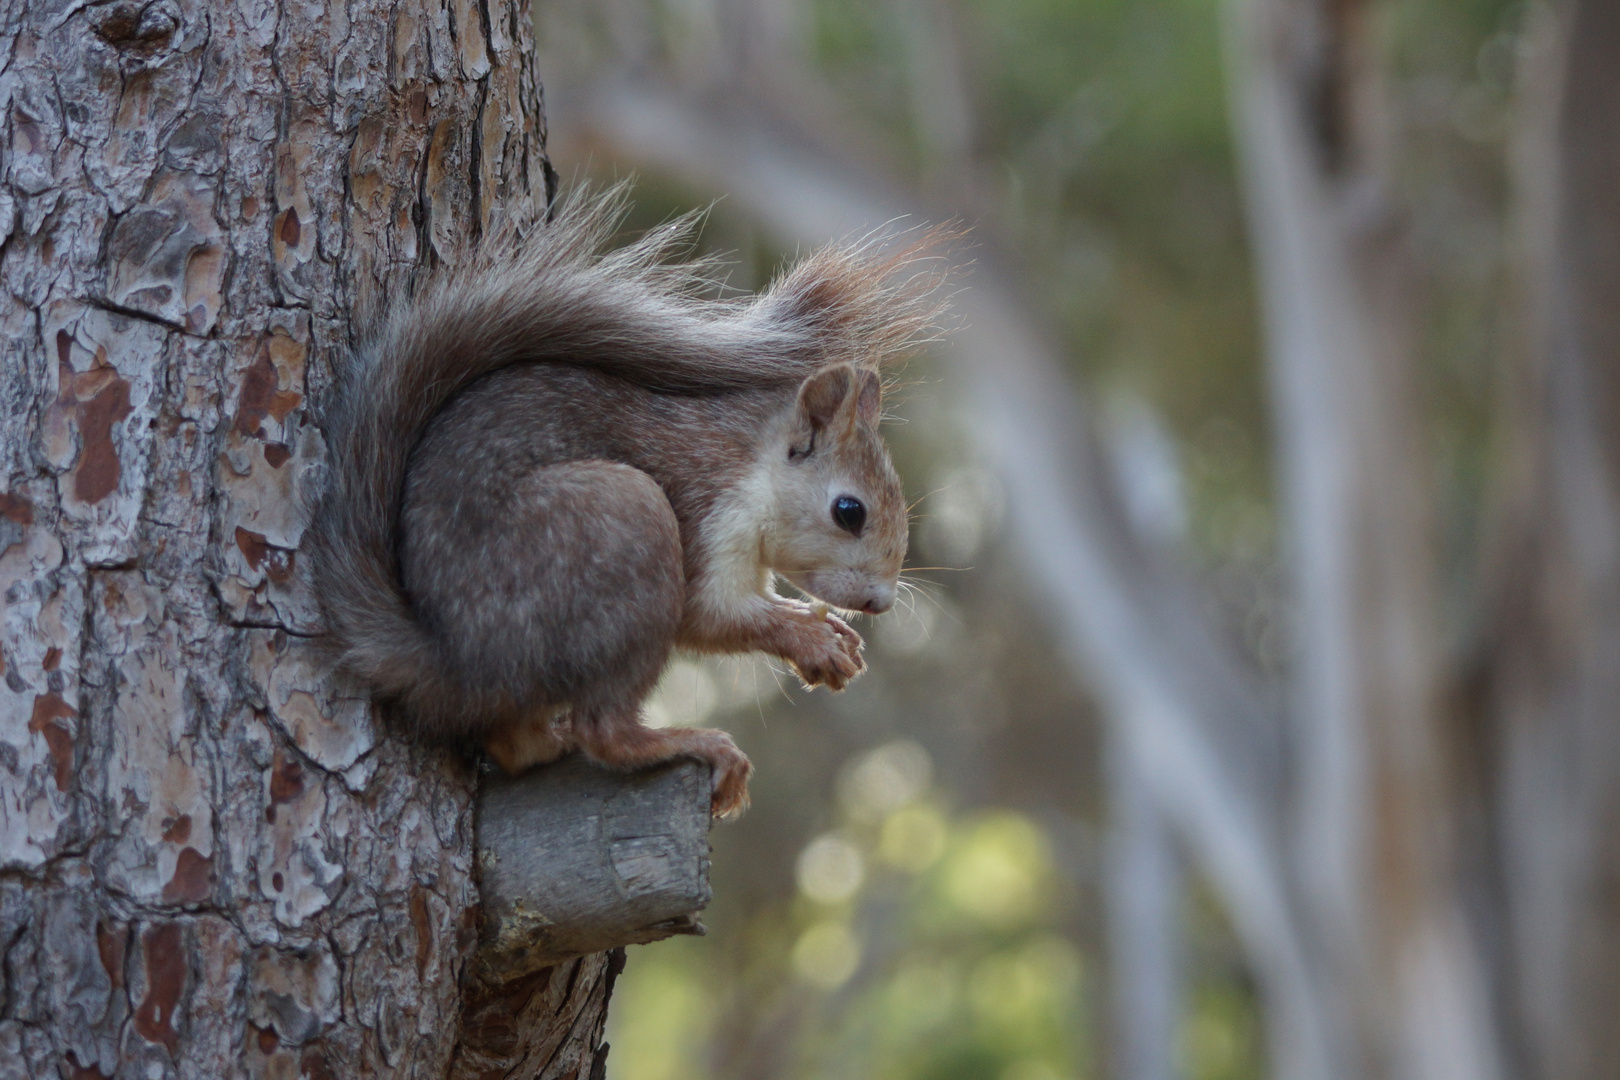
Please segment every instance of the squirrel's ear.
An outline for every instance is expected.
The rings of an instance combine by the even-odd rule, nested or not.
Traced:
[[[850,394],[858,377],[852,365],[838,364],[818,372],[802,382],[798,395],[798,412],[813,431],[823,430],[829,426]]]

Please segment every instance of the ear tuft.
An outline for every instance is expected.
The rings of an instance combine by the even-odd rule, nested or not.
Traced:
[[[878,424],[881,416],[882,384],[879,375],[874,371],[862,369],[855,372],[859,388],[856,400],[856,409],[859,420],[865,425],[875,428]]]

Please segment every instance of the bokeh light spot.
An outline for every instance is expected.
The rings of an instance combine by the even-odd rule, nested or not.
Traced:
[[[1007,927],[1025,922],[1040,910],[1051,867],[1049,845],[1038,827],[1020,814],[1004,813],[990,817],[971,830],[959,848],[952,853],[944,868],[943,886],[946,897],[960,909],[992,925]]]
[[[807,897],[817,902],[831,904],[848,900],[858,891],[864,878],[864,861],[859,851],[847,840],[834,832],[815,838],[801,853],[797,868],[797,877],[800,890]]]
[[[833,990],[847,982],[858,966],[860,958],[860,945],[849,928],[844,923],[828,921],[811,926],[801,935],[792,952],[792,965],[795,973],[806,982],[823,990]]]
[[[878,747],[853,760],[841,773],[839,785],[840,799],[852,817],[862,821],[875,819],[916,799],[928,788],[932,778],[932,761],[926,750],[912,740],[898,740]]]

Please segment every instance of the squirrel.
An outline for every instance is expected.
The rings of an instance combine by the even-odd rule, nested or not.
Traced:
[[[862,637],[828,607],[876,615],[893,606],[908,539],[908,507],[880,431],[885,368],[927,340],[942,306],[934,298],[938,275],[917,270],[918,257],[941,233],[898,247],[878,240],[827,246],[805,257],[754,298],[714,300],[710,263],[673,261],[699,220],[690,214],[604,254],[627,206],[623,187],[567,197],[551,222],[512,227],[485,239],[465,269],[431,279],[409,303],[394,305],[339,379],[327,426],[332,477],[310,526],[316,586],[339,661],[426,737],[481,740],[489,758],[511,775],[576,750],[610,768],[633,769],[688,755],[712,766],[712,813],[731,817],[746,807],[751,763],[721,730],[647,728],[639,712],[675,648],[704,653],[763,652],[790,662],[805,685],[840,690],[864,669]],[[778,596],[777,575],[819,604]]]

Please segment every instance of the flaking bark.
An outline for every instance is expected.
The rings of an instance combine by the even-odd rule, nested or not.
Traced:
[[[319,420],[336,361],[383,300],[406,293],[418,268],[455,258],[511,206],[546,198],[549,175],[527,5],[518,0],[323,4],[0,0],[0,349],[0,925],[5,985],[0,1004],[0,1077],[446,1076],[464,1009],[462,973],[474,949],[473,770],[453,755],[383,735],[359,686],[334,675],[312,637],[321,627],[299,548],[327,454]],[[524,1001],[479,1001],[476,1030],[502,1027],[519,1076],[589,1076],[599,1057],[610,960],[598,954],[531,976],[544,986]]]

